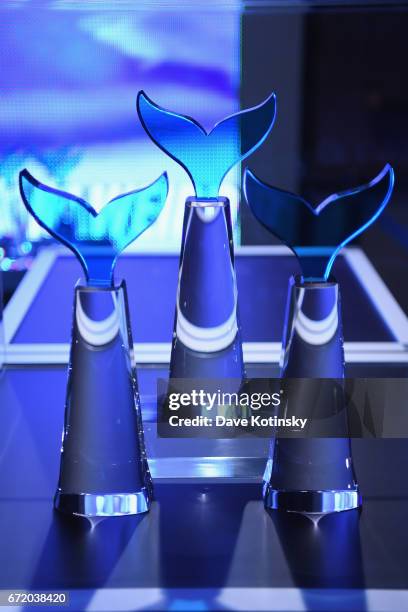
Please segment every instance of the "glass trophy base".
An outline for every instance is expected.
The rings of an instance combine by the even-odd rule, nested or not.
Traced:
[[[289,512],[295,512],[305,514],[326,514],[345,511],[359,508],[361,505],[361,498],[358,489],[352,490],[291,491],[278,490],[267,487],[264,497],[265,508],[276,510],[283,510]]]
[[[92,517],[105,517],[135,515],[147,512],[150,509],[151,497],[147,488],[143,488],[139,492],[131,493],[93,494],[74,494],[64,493],[57,491],[54,501],[54,505],[55,509],[63,513],[91,518]]]
[[[175,324],[172,344],[170,370],[170,379],[205,378],[244,378],[244,368],[237,302],[237,291],[234,261],[230,206],[229,199],[222,197],[214,199],[190,197],[185,201],[182,242],[179,266],[179,279],[176,302]]]
[[[72,340],[67,390],[63,442],[61,453],[59,482],[54,500],[55,508],[61,512],[88,517],[103,517],[136,514],[148,511],[152,487],[145,449],[143,428],[137,383],[133,360],[133,343],[130,332],[126,286],[124,280],[119,287],[99,287],[77,286],[75,293]]]

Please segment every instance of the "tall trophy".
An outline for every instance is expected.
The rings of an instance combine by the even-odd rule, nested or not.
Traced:
[[[281,358],[281,374],[284,393],[281,405],[282,416],[289,417],[293,415],[307,418],[310,424],[306,437],[276,435],[272,443],[264,478],[264,500],[267,508],[312,514],[322,514],[352,509],[360,506],[361,500],[353,466],[343,385],[344,373],[344,358],[341,305],[339,285],[331,275],[332,266],[341,248],[364,231],[378,218],[390,199],[394,183],[394,172],[387,164],[379,175],[365,185],[329,196],[316,207],[299,196],[265,184],[247,170],[244,181],[246,199],[255,217],[271,232],[288,246],[297,257],[302,275],[290,277]]]
[[[148,511],[152,495],[152,485],[146,456],[140,405],[135,368],[125,280],[116,285],[114,278],[114,268],[118,255],[156,220],[164,205],[168,192],[167,175],[163,175],[147,187],[119,196],[108,203],[99,214],[84,200],[40,183],[24,169],[20,174],[20,192],[26,208],[36,221],[56,239],[74,252],[84,271],[85,283],[78,282],[75,289],[72,331],[59,481],[54,503],[56,509],[65,513],[90,517],[105,517],[136,514]]]
[[[174,329],[171,354],[170,379],[219,378],[243,379],[244,374],[241,335],[239,322],[232,228],[229,199],[220,194],[221,184],[228,171],[258,148],[272,129],[275,117],[276,106],[274,94],[258,106],[235,114],[221,121],[209,133],[193,119],[161,108],[148,98],[144,92],[139,92],[137,103],[138,114],[146,132],[155,143],[186,170],[192,182],[195,193],[185,201]]]

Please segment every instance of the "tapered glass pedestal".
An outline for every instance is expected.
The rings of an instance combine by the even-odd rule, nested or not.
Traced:
[[[120,286],[112,288],[77,286],[75,292],[72,337],[59,482],[54,502],[56,509],[63,512],[91,517],[103,517],[143,513],[149,509],[152,493],[152,485],[146,457],[137,383],[133,360],[133,347],[129,319],[126,287],[123,281]]]
[[[237,302],[237,293],[230,211],[230,205],[228,199],[221,197],[208,199],[190,198],[186,199],[176,305],[175,321],[171,355],[170,378],[244,378],[244,368]]]
[[[317,513],[321,514],[357,508],[361,502],[353,466],[342,380],[344,376],[344,357],[339,288],[337,282],[303,282],[299,276],[290,280],[281,362],[282,386],[285,392],[280,412],[286,417],[294,415],[308,420],[307,437],[277,437],[271,444],[271,451],[264,477],[264,499],[266,507],[309,514]]]

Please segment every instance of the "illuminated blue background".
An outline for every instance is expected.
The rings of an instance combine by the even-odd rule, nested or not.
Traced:
[[[168,107],[193,115],[207,128],[239,108],[239,14],[233,3],[222,14],[214,8],[183,12],[147,4],[144,10],[116,10],[119,6],[106,4],[99,10],[79,10],[85,3],[65,2],[27,2],[3,3],[1,12],[0,68],[0,235],[11,256],[29,251],[30,242],[46,235],[32,219],[28,221],[18,193],[18,171],[25,167],[40,181],[83,198],[98,210],[114,196],[152,183],[163,171],[168,170],[170,188],[169,197],[159,221],[141,237],[136,248],[143,250],[154,248],[178,248],[180,241],[184,198],[193,194],[192,186],[184,170],[155,147],[141,128],[136,111],[136,94],[142,87]],[[238,170],[229,174],[223,186],[223,193],[231,198],[235,211],[237,199]],[[15,253],[6,239],[11,236],[17,240],[18,248]],[[12,262],[5,260],[2,268],[7,269]]]

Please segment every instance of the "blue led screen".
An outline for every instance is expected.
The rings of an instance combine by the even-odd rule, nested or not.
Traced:
[[[151,184],[164,170],[168,172],[170,190],[165,209],[157,223],[138,240],[137,250],[178,248],[180,241],[184,198],[194,193],[190,180],[181,168],[153,145],[143,130],[136,113],[136,95],[143,88],[165,105],[196,117],[209,130],[219,119],[239,110],[239,12],[231,7],[221,13],[213,8],[181,11],[150,7],[145,10],[76,10],[75,3],[63,3],[53,8],[41,8],[27,0],[22,8],[1,9],[2,35],[0,43],[0,237],[8,255],[2,263],[5,270],[11,265],[13,257],[26,253],[45,233],[35,222],[27,217],[18,192],[18,172],[24,167],[41,182],[83,198],[97,210],[117,195]],[[235,212],[238,197],[239,173],[239,168],[228,174],[222,192],[230,198]]]

